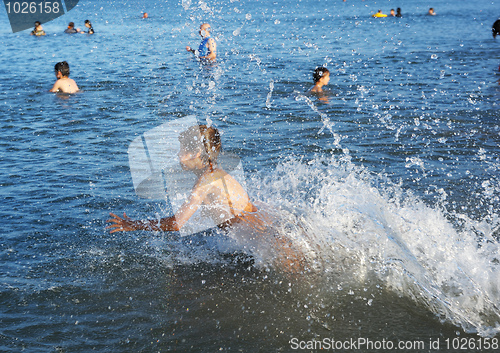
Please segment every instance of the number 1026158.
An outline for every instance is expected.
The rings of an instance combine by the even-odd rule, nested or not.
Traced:
[[[5,4],[8,14],[47,14],[52,13],[57,14],[62,11],[61,7],[59,2],[13,2],[5,2]]]
[[[481,350],[485,349],[488,350],[493,349],[491,350],[496,350],[500,347],[498,338],[480,338],[482,337],[476,338],[458,338],[449,339],[445,339],[446,349],[463,350],[471,351],[476,350]]]

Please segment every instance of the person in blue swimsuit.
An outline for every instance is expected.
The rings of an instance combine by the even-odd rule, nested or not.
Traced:
[[[189,46],[186,46],[186,50],[195,53],[201,59],[212,61],[216,61],[216,44],[214,39],[210,35],[210,25],[207,23],[205,23],[200,26],[199,32],[202,38],[202,41],[197,51]]]

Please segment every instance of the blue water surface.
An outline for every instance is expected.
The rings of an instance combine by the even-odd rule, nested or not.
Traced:
[[[5,10],[0,10],[1,57],[0,144],[1,235],[0,242],[0,350],[7,352],[135,352],[292,351],[291,340],[358,339],[425,342],[440,339],[441,351],[463,351],[449,343],[458,338],[499,340],[499,168],[500,39],[493,39],[490,27],[500,14],[494,1],[303,1],[241,0],[193,1],[80,1],[72,11],[44,25],[46,37],[29,36],[29,30],[12,34]],[[143,232],[109,234],[105,227],[109,212],[126,213],[137,219],[168,215],[166,200],[141,200],[134,192],[127,152],[130,142],[154,127],[190,115],[221,129],[224,149],[242,158],[250,196],[279,210],[289,223],[289,232],[304,228],[321,262],[321,272],[291,278],[270,264],[260,264],[242,249],[228,249],[225,239],[200,233],[185,240],[174,235]],[[195,59],[184,47],[199,45],[198,27],[208,21],[217,44],[218,62],[206,65]],[[81,91],[72,95],[48,93],[55,81],[54,64],[66,60]],[[308,94],[316,66],[326,66],[332,75],[323,97]],[[92,21],[96,34],[64,35],[63,31],[70,20],[82,29],[84,20]],[[374,13],[402,7],[403,18],[371,18]],[[437,16],[427,16],[428,8],[434,6]]]

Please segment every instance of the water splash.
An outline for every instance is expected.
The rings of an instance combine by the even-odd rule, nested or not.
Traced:
[[[497,304],[500,300],[500,276],[499,259],[500,247],[493,235],[498,226],[498,217],[491,215],[487,220],[475,221],[464,215],[453,215],[438,206],[429,206],[415,196],[379,176],[368,173],[365,169],[354,166],[346,156],[339,158],[315,160],[307,163],[291,160],[281,165],[260,184],[269,186],[258,190],[258,196],[281,210],[283,217],[307,230],[306,234],[288,228],[287,235],[296,241],[307,243],[309,248],[317,251],[315,260],[326,276],[332,276],[337,286],[348,288],[355,282],[364,283],[368,279],[426,308],[442,319],[451,322],[469,332],[476,332],[483,336],[492,336],[499,333],[500,310]],[[466,219],[467,227],[457,227],[450,218]],[[478,231],[483,235],[478,238]]]
[[[318,132],[318,134],[322,134],[326,128],[333,135],[334,139],[333,143],[334,147],[341,149],[342,147],[340,143],[342,139],[342,136],[335,132],[334,129],[335,123],[331,121],[329,117],[324,113],[319,110],[311,99],[307,96],[299,92],[295,91],[296,97],[296,101],[305,101],[308,106],[316,113],[320,116],[323,125]],[[344,154],[349,154],[349,149],[343,149]]]
[[[274,87],[274,82],[275,81],[271,80],[269,86],[269,93],[267,95],[266,102],[266,106],[268,109],[271,108],[271,102],[272,94]]]

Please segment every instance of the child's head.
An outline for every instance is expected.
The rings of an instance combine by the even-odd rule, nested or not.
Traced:
[[[74,28],[74,22],[70,22],[68,25],[68,28]]]
[[[37,21],[34,23],[35,27],[37,27],[41,26],[41,22]]]
[[[84,23],[87,28],[91,28],[92,26],[91,22],[89,20],[85,20],[85,22]]]
[[[57,75],[57,72],[61,72],[62,76],[64,76],[69,77],[70,73],[69,64],[65,61],[61,62],[57,62],[59,63],[55,64],[55,71]]]
[[[317,83],[323,78],[328,76],[328,78],[330,74],[328,69],[324,67],[319,67],[315,69],[313,73],[313,80],[315,84]]]
[[[208,165],[212,166],[216,162],[221,149],[221,142],[220,135],[217,129],[213,127],[209,127],[204,125],[190,127],[179,135],[179,139],[181,146],[179,157],[182,163],[187,160],[199,157],[204,167]]]

